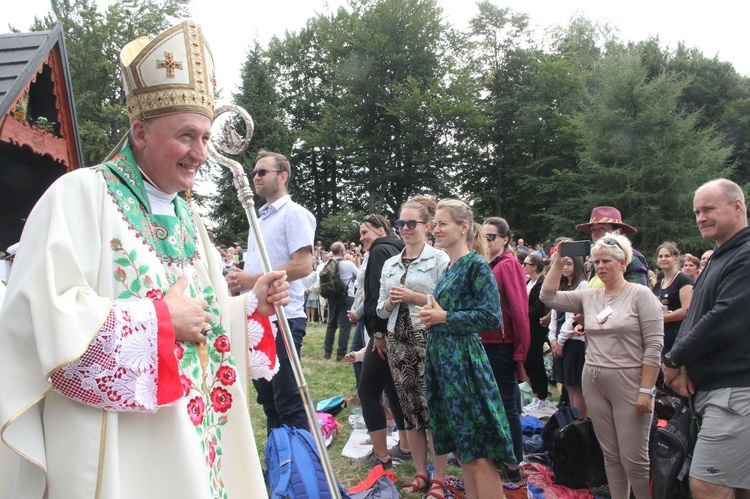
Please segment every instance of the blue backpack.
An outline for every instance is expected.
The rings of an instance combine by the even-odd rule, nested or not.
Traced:
[[[283,425],[271,433],[264,451],[267,468],[267,481],[270,488],[269,499],[328,499],[332,498],[313,437],[307,430],[290,427]],[[349,497],[339,484],[342,499]]]

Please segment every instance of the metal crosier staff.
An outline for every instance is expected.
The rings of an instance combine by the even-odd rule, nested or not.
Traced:
[[[316,415],[315,407],[310,394],[294,344],[294,342],[283,307],[276,306],[276,313],[284,342],[295,378],[303,401],[309,425],[317,447],[332,497],[340,499],[339,489]],[[259,229],[254,203],[254,197],[247,177],[240,163],[219,154],[210,141],[208,147],[209,156],[219,164],[230,169],[238,196],[246,214],[264,273],[273,271],[262,235]],[[245,137],[241,137],[232,127],[232,120],[228,119],[223,125],[224,133],[218,140],[217,149],[227,154],[237,155],[248,147],[254,128],[252,119],[244,108],[234,105],[224,105],[215,110],[214,121],[223,113],[235,113],[244,120],[247,132]]]

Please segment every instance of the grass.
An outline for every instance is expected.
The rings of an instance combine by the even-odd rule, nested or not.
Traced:
[[[301,362],[304,376],[312,398],[316,401],[339,395],[349,397],[353,395],[355,390],[355,378],[351,364],[344,361],[338,362],[323,359],[325,324],[309,323],[303,345]],[[367,477],[369,470],[363,466],[350,464],[341,453],[344,446],[348,440],[352,430],[347,421],[354,407],[349,406],[335,417],[344,426],[335,438],[328,451],[336,477],[347,490]],[[251,415],[256,442],[263,462],[262,453],[266,443],[266,420],[261,406],[253,401],[251,405]],[[397,486],[399,490],[411,482],[415,472],[412,462],[406,462],[393,468],[398,479]],[[461,476],[460,467],[450,464],[447,470],[448,474]],[[402,496],[408,499],[422,498],[422,494],[417,493]],[[251,388],[251,397],[255,398],[255,392]]]

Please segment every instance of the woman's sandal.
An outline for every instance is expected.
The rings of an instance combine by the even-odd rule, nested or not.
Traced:
[[[423,499],[431,499],[433,498],[438,499],[442,499],[445,497],[445,493],[444,482],[439,480],[434,479],[430,481],[430,485],[428,491],[423,497]]]
[[[427,477],[421,474],[415,474],[413,481],[409,484],[405,485],[401,490],[402,493],[409,494],[425,492],[429,489],[430,483]]]

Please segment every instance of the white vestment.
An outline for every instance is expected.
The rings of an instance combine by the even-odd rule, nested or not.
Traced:
[[[0,498],[105,499],[157,498],[267,498],[248,408],[248,380],[254,376],[272,377],[277,359],[261,351],[274,340],[254,313],[254,294],[229,298],[218,256],[199,217],[193,216],[182,199],[175,200],[177,217],[160,217],[150,212],[141,177],[127,146],[111,163],[63,175],[45,194],[28,217],[0,316],[0,344],[4,353],[0,368],[0,430],[3,442],[17,454],[0,451]],[[105,329],[115,327],[134,337],[130,324],[157,339],[154,312],[144,320],[129,308],[150,311],[157,308],[149,300],[158,300],[183,273],[190,278],[186,294],[207,300],[212,318],[206,348],[179,342],[160,346],[157,378],[156,349],[143,347],[142,377],[127,385],[116,368],[96,379],[100,365],[78,366]],[[155,402],[162,389],[173,394],[168,403]],[[93,399],[109,397],[106,404],[87,405],[78,400]],[[162,371],[162,358],[170,361],[174,372]],[[133,388],[131,403],[125,404],[123,392]],[[70,380],[76,388],[71,395],[63,388]],[[159,317],[158,340],[162,341],[163,320]]]

